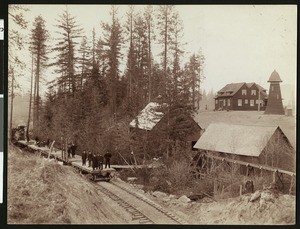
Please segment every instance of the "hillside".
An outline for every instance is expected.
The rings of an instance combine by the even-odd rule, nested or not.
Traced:
[[[117,211],[106,196],[101,195],[96,191],[95,184],[87,180],[68,166],[63,166],[57,163],[39,157],[29,153],[23,152],[16,148],[11,146],[9,150],[8,167],[8,223],[11,224],[112,224],[125,223],[127,222],[123,215]]]

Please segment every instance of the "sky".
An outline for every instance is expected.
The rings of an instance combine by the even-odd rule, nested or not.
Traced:
[[[216,92],[228,83],[247,82],[256,82],[268,90],[269,88],[268,79],[274,70],[278,72],[284,84],[296,86],[297,46],[297,5],[176,5],[177,9],[183,22],[184,30],[183,42],[187,42],[184,47],[185,55],[184,63],[193,52],[201,50],[205,58],[204,71],[205,78],[201,86],[206,92],[212,89]],[[110,22],[110,5],[67,5],[70,15],[76,16],[77,21],[84,29],[89,40],[93,28],[95,28],[98,38],[101,33],[101,22]],[[23,13],[29,22],[27,31],[23,31],[24,37],[29,38],[34,18],[40,14],[45,20],[47,28],[51,36],[52,45],[56,36],[57,15],[62,13],[66,5],[25,5],[30,11]],[[24,48],[21,53],[28,66],[24,73],[25,76],[21,79],[24,93],[30,89],[30,61],[28,49]],[[126,20],[125,13],[129,7],[125,5],[121,5],[118,11],[119,18],[123,27]],[[46,79],[52,79],[56,76],[49,70],[44,73]],[[155,56],[161,48],[156,43],[153,48]],[[136,11],[142,11],[144,6],[136,6]],[[160,61],[159,56],[155,60]],[[11,24],[9,29],[15,25]]]

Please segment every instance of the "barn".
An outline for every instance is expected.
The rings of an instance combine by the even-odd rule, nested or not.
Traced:
[[[244,125],[239,125],[224,123],[211,123],[196,143],[194,147],[207,155],[225,158],[230,158],[239,161],[269,166],[271,167],[294,172],[295,170],[295,151],[284,133],[279,126],[266,126]]]
[[[150,102],[129,124],[130,131],[141,139],[143,135],[146,136],[148,140],[153,139],[152,144],[153,147],[157,146],[159,149],[159,142],[157,141],[165,142],[168,140],[174,142],[184,142],[188,145],[189,149],[193,149],[192,145],[193,146],[197,141],[203,132],[204,131],[196,121],[189,114],[184,111],[184,108],[171,109],[166,109],[168,105],[164,104],[160,105],[159,103],[154,102]],[[166,112],[169,110],[171,112]]]
[[[255,83],[248,83],[242,82],[244,83],[234,83],[228,84],[216,93],[218,94],[215,97],[215,110],[256,110],[260,109],[261,110],[265,110],[267,103],[267,98],[266,89]],[[260,103],[260,107],[258,107],[259,105]]]

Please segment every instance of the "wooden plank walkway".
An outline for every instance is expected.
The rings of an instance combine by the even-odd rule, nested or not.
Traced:
[[[50,149],[47,147],[40,147],[34,144],[36,143],[32,141],[28,143],[28,142],[21,140],[22,141],[18,141],[18,143],[32,150],[37,151],[44,155],[44,156],[48,156],[53,157],[60,161],[71,164],[86,172],[91,173],[97,173],[101,172],[97,170],[92,171],[94,170],[90,167],[82,165],[82,160],[81,156],[77,155],[75,155],[74,159],[73,157],[67,158],[69,159],[62,158],[62,150],[61,150],[54,148],[50,153]],[[160,166],[159,164],[150,164],[148,165],[111,165],[110,167],[114,169],[132,169],[151,168],[156,168]],[[106,172],[109,168],[105,169],[104,169]]]

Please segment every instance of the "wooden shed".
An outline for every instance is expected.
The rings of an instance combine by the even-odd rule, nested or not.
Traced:
[[[254,164],[272,166],[270,167],[291,171],[295,171],[295,152],[289,140],[279,126],[266,126],[244,125],[239,125],[223,123],[211,123],[197,142],[194,147],[195,148],[205,153],[219,157],[226,157],[245,162],[254,163]]]
[[[150,102],[139,114],[136,118],[132,120],[129,124],[131,132],[139,135],[139,138],[144,135],[147,135],[149,140],[155,139],[151,145],[159,147],[159,142],[174,141],[172,142],[179,141],[184,142],[188,144],[189,149],[193,149],[193,145],[197,142],[204,130],[200,126],[193,118],[191,115],[184,111],[184,109],[178,108],[175,113],[173,110],[166,112],[170,109],[166,109],[167,105],[165,104],[161,105],[158,103]]]

